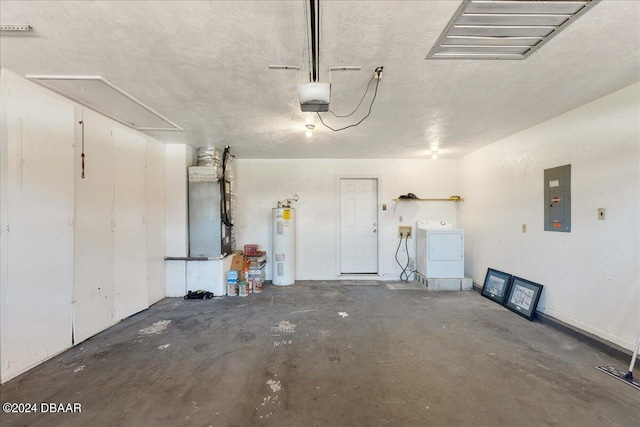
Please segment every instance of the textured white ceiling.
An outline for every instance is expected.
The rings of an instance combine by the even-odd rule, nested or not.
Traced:
[[[341,115],[355,108],[376,66],[385,66],[371,116],[357,127],[336,133],[322,127],[317,118],[300,113],[295,84],[308,81],[307,29],[304,0],[272,1],[4,1],[0,2],[1,24],[30,24],[34,29],[31,35],[2,33],[0,65],[22,74],[100,75],[185,129],[185,132],[148,132],[163,142],[184,142],[194,146],[211,144],[221,147],[228,144],[238,158],[428,158],[430,144],[439,144],[442,158],[455,158],[636,82],[640,80],[640,2],[633,0],[604,0],[525,61],[424,60],[426,55],[462,1],[349,1],[321,0],[321,81],[328,81],[328,66],[362,66],[362,71],[332,72],[332,110]],[[336,128],[359,121],[366,109],[346,120],[323,113],[326,122]],[[271,64],[301,65],[302,71],[268,70]],[[313,138],[304,137],[305,119],[317,126]]]

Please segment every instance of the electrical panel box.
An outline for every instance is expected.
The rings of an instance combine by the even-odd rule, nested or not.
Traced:
[[[544,170],[544,231],[571,232],[571,165],[561,166]]]

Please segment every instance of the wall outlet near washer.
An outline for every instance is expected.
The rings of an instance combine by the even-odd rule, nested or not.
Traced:
[[[410,226],[398,226],[398,237],[400,238],[404,237],[408,239],[412,237],[412,227]]]

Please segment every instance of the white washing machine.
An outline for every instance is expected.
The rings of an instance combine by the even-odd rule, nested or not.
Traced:
[[[464,230],[454,228],[451,220],[430,221],[417,221],[416,243],[417,247],[416,266],[417,272],[425,278],[464,278]]]

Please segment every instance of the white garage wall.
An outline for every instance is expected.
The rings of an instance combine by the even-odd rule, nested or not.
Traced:
[[[114,155],[112,129],[113,125],[111,120],[86,108],[84,112],[85,130],[85,178],[81,179],[81,172],[75,174],[76,184],[75,207],[74,310],[74,342],[81,342],[99,332],[114,324],[114,228]],[[81,161],[80,156],[82,152],[81,133],[76,134],[76,171],[81,171]],[[81,113],[76,122],[83,118]]]
[[[466,231],[466,273],[473,276],[475,282],[482,283],[489,266],[545,285],[539,307],[539,311],[628,349],[633,347],[640,329],[640,273],[639,269],[640,215],[640,85],[636,84],[465,156],[460,161],[460,190],[467,198],[460,212],[460,224]],[[543,232],[543,170],[571,163],[572,183],[572,229],[570,233]],[[606,220],[597,220],[597,208],[606,208]],[[527,224],[527,233],[521,232],[522,224]]]
[[[339,178],[378,178],[379,258],[379,275],[384,278],[397,279],[401,271],[394,258],[398,242],[397,225],[415,225],[416,220],[431,216],[441,216],[443,209],[449,215],[456,210],[454,202],[405,202],[397,203],[391,200],[401,195],[411,192],[422,198],[447,198],[458,193],[457,182],[458,162],[454,160],[248,160],[236,159],[238,206],[235,227],[238,250],[245,244],[255,243],[268,252],[267,278],[271,279],[271,209],[277,205],[277,201],[299,194],[300,200],[293,205],[297,210],[297,280],[337,280],[339,265]],[[409,249],[411,256],[415,259],[415,240],[410,238]],[[399,258],[406,260],[403,243]],[[387,211],[382,211],[382,204],[387,204]],[[401,215],[404,222],[398,221]]]
[[[86,167],[85,179],[80,178],[81,133],[76,134],[76,166],[75,235],[74,342],[78,343],[116,323],[120,319],[143,309],[164,297],[165,211],[165,145],[115,123],[110,119],[85,108],[84,113],[79,109],[76,123],[84,114]]]
[[[166,146],[166,165],[165,169],[166,175],[166,223],[167,227],[166,236],[166,252],[168,257],[188,257],[188,167],[195,164],[195,150],[191,147],[184,144],[170,144]]]
[[[124,128],[115,128],[113,132],[114,150],[114,285],[115,292],[114,301],[114,320],[119,321],[147,308],[149,299],[147,279],[147,248],[145,218],[146,210],[146,178],[145,161],[146,154],[145,137]]]
[[[166,184],[166,257],[187,257],[189,253],[188,236],[188,168],[196,163],[196,150],[184,144],[168,144],[166,148],[166,164],[165,168]],[[166,272],[165,279],[165,296],[172,297],[184,296],[187,292],[186,272],[186,263],[183,259],[179,261],[173,260],[165,263]]]
[[[121,318],[143,309],[164,296],[165,178],[164,145],[139,132],[127,128],[112,120],[86,109],[84,113],[85,129],[86,179],[80,179],[81,126],[77,124],[83,113],[78,105],[6,69],[2,69],[1,166],[1,259],[1,335],[2,383],[111,325]]]
[[[2,363],[1,378],[3,382],[71,346],[72,342],[73,252],[74,179],[73,172],[74,111],[72,106],[43,91],[36,90],[19,79],[8,78],[3,71],[1,89],[3,99],[2,122],[2,220],[1,239],[4,243],[1,260],[3,273],[2,277],[0,309],[2,313],[0,358]]]
[[[146,143],[146,208],[147,270],[148,292],[148,303],[153,304],[165,297],[165,263],[164,259],[166,252],[166,194],[165,189],[166,185],[165,176],[166,171],[165,150],[165,145],[151,138],[147,138]]]

